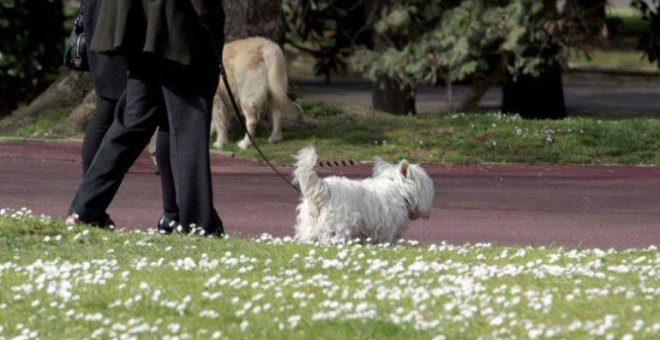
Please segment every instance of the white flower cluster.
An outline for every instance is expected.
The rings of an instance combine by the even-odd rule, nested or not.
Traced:
[[[265,326],[284,332],[326,324],[330,321],[386,324],[440,339],[461,337],[488,338],[660,338],[660,321],[657,316],[660,293],[660,255],[655,247],[622,251],[594,249],[532,248],[506,248],[483,244],[457,246],[445,243],[421,246],[417,241],[402,241],[395,245],[366,245],[356,242],[333,245],[296,244],[290,237],[280,238],[265,234],[247,243],[212,240],[214,248],[202,248],[206,242],[167,242],[179,238],[132,232],[118,234],[119,243],[94,243],[99,259],[79,255],[64,259],[44,253],[42,258],[28,260],[19,253],[0,262],[0,338],[52,338],[55,332],[43,325],[52,324],[58,329],[92,325],[90,333],[69,333],[68,337],[134,338],[140,337],[172,339],[258,336]],[[43,238],[44,245],[50,250],[55,242],[71,242],[83,249],[90,245],[79,242],[97,234],[74,229]],[[3,210],[0,214],[11,219],[24,218],[31,213]],[[139,249],[139,256],[124,258],[122,247]],[[22,321],[11,318],[13,311],[30,311]]]
[[[31,210],[25,207],[23,207],[17,210],[10,208],[0,208],[0,217],[8,218],[12,220],[19,221],[27,219],[36,219],[41,223],[48,223],[52,222],[51,217],[44,215],[35,216]]]
[[[581,135],[585,134],[584,128],[579,128],[579,126],[585,126],[584,119],[572,119],[568,118],[564,121],[576,121],[572,124],[564,126],[560,124],[555,124],[554,127],[543,126],[539,127],[527,124],[523,124],[524,120],[518,115],[510,115],[499,113],[488,113],[483,115],[484,121],[479,123],[470,122],[469,125],[473,130],[482,131],[487,131],[502,126],[511,127],[516,137],[523,139],[530,139],[542,142],[549,145],[557,142],[557,138],[563,135]],[[466,115],[462,114],[453,114],[444,118],[452,120],[460,119],[465,120],[471,119],[471,115]],[[492,137],[484,142],[491,149],[503,144],[491,138],[496,138],[496,136],[490,136]],[[600,124],[603,122],[599,121],[596,123]]]

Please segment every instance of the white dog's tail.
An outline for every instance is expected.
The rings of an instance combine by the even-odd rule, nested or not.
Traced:
[[[295,165],[294,173],[294,182],[299,184],[303,197],[309,201],[311,210],[317,212],[328,193],[327,185],[318,176],[314,170],[314,167],[317,162],[317,155],[314,147],[309,146],[300,150],[295,157],[297,161]]]
[[[288,99],[287,95],[288,81],[286,67],[286,61],[282,49],[276,44],[273,43],[266,46],[263,51],[263,56],[268,72],[267,79],[269,91],[270,89],[270,94],[279,107],[284,107]]]

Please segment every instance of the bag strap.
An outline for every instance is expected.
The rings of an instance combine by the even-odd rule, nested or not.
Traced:
[[[84,17],[84,13],[83,9],[85,1],[81,0],[79,8],[78,13],[74,19],[73,28],[77,33],[83,32],[83,27],[84,27],[83,23]]]

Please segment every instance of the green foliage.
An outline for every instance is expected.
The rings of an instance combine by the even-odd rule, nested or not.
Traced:
[[[55,72],[62,63],[63,39],[64,38],[62,0],[0,0],[0,116],[8,113],[15,108],[19,103],[30,99],[44,89],[55,77]]]
[[[556,18],[554,13],[543,2],[532,0],[493,1],[473,0],[460,1],[458,5],[448,6],[445,0],[415,0],[411,1],[398,0],[380,12],[375,22],[376,32],[385,38],[386,47],[371,49],[361,48],[352,59],[352,65],[366,77],[376,82],[389,78],[396,79],[400,84],[413,86],[421,82],[434,84],[440,80],[451,81],[463,80],[479,72],[491,72],[498,63],[504,63],[511,74],[536,74],[543,63],[560,57],[554,35]],[[391,36],[406,36],[404,45],[391,40]]]
[[[283,11],[285,19],[287,43],[313,56],[316,60],[315,71],[316,75],[324,75],[329,80],[331,73],[345,73],[347,69],[346,58],[352,53],[351,49],[354,44],[370,44],[370,35],[369,30],[365,25],[365,13],[362,1],[346,0],[312,0],[306,1],[288,0],[283,2]]]

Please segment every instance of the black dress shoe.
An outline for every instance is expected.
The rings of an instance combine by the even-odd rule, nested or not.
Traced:
[[[217,223],[215,224],[218,226],[214,229],[205,229],[204,232],[204,236],[211,237],[225,238],[224,237],[224,227],[222,222],[220,218],[218,216],[217,219]]]
[[[211,237],[224,238],[225,235],[224,234],[223,228],[219,228],[215,230],[210,230],[204,229],[203,234],[200,235],[206,237]]]
[[[164,234],[170,234],[177,228],[178,224],[178,222],[173,219],[168,217],[164,214],[159,221],[157,227],[159,233]]]
[[[66,217],[65,222],[66,225],[89,225],[103,229],[114,230],[115,228],[115,224],[108,215],[98,220],[83,220],[77,213],[72,213]]]
[[[109,216],[108,216],[104,223],[104,224],[98,226],[104,229],[108,229],[113,230],[116,228],[114,221],[111,220]]]

